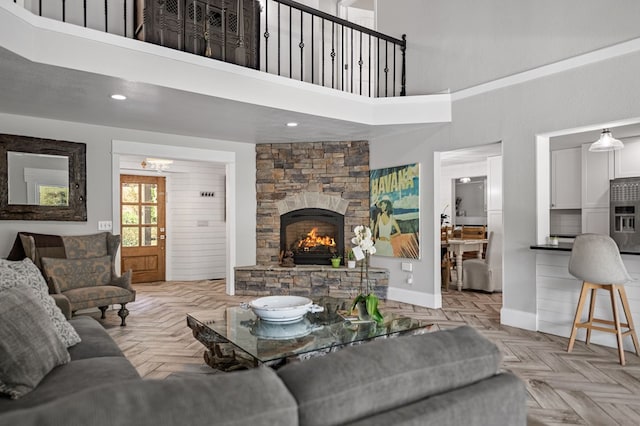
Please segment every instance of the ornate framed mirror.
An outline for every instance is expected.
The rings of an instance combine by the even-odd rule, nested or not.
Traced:
[[[82,221],[87,221],[86,194],[86,144],[14,135],[0,134],[0,220]]]

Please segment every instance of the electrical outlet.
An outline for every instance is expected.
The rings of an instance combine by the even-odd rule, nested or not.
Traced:
[[[409,274],[406,280],[407,284],[413,284],[413,275],[411,274]]]
[[[107,231],[109,231],[113,229],[112,222],[113,221],[98,221],[98,230]]]

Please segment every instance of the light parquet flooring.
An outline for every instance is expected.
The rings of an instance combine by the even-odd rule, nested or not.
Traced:
[[[443,294],[443,309],[432,309],[390,301],[382,304],[382,311],[391,311],[434,322],[439,330],[469,324],[498,345],[504,355],[503,368],[513,372],[526,382],[528,391],[529,425],[640,425],[640,358],[628,352],[626,367],[618,365],[616,349],[577,342],[572,353],[566,353],[568,339],[501,325],[499,319],[502,295],[452,290]],[[102,323],[143,377],[163,379],[173,373],[186,374],[216,374],[203,360],[204,347],[194,339],[186,323],[186,314],[192,311],[207,309],[221,310],[253,298],[225,295],[223,280],[187,282],[166,282],[135,285],[137,301],[128,305],[130,312],[126,327],[121,327],[115,310],[108,311],[107,318]]]

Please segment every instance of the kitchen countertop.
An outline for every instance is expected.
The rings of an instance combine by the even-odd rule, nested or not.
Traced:
[[[540,250],[571,252],[573,243],[567,243],[561,242],[557,245],[544,244],[532,245],[530,247],[531,249]],[[635,252],[621,251],[620,253],[623,255],[633,255],[640,256],[640,252]]]

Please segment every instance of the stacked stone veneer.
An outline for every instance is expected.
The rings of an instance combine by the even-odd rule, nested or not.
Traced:
[[[345,142],[290,143],[282,144],[257,144],[256,149],[257,235],[257,250],[256,259],[258,265],[278,265],[280,246],[280,215],[292,210],[303,208],[321,208],[339,212],[345,216],[345,247],[348,247],[355,225],[368,224],[369,212],[369,146],[367,141]]]
[[[258,265],[247,267],[235,267],[236,283],[236,294],[254,296],[279,295],[290,295],[312,297],[329,296],[339,298],[352,298],[361,292],[361,269],[333,268],[328,265],[301,265],[291,268],[284,268],[276,265],[272,267]],[[386,299],[389,279],[389,273],[387,269],[379,268],[369,268],[369,289],[376,293],[381,299]]]
[[[343,268],[333,269],[328,265],[310,265],[282,268],[278,266],[280,250],[280,214],[304,208],[318,208],[330,210],[344,215],[345,246],[349,248],[354,226],[369,223],[369,145],[367,141],[350,141],[346,142],[330,142],[267,144],[256,144],[257,241],[256,266],[235,268],[235,289],[237,294],[248,295],[288,294],[293,295],[349,297],[358,292],[360,285],[360,271]],[[387,270],[371,270],[369,275],[370,283],[380,297],[386,298],[389,274]]]

